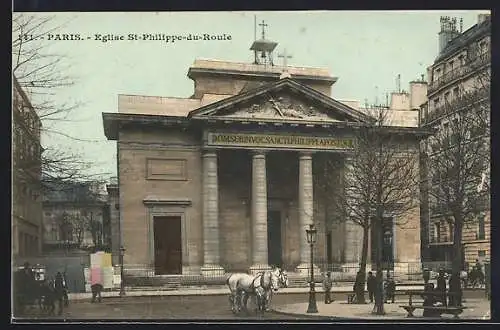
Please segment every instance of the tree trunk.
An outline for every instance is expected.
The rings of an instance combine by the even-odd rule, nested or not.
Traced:
[[[368,250],[368,239],[369,231],[368,227],[363,227],[363,234],[362,251],[360,265],[360,276],[356,278],[358,279],[356,297],[358,303],[363,304],[365,303],[365,297],[366,269]]]
[[[372,314],[379,315],[385,315],[384,307],[383,286],[383,281],[382,258],[383,237],[382,224],[382,216],[378,216],[376,220],[375,227],[377,241],[376,248],[377,246],[376,255],[376,281],[375,304],[373,309]]]
[[[453,251],[454,253],[452,263],[452,271],[457,272],[462,271],[464,268],[462,257],[462,236],[463,222],[460,216],[455,216],[454,219],[455,220],[454,227],[453,236],[454,234],[453,241]]]

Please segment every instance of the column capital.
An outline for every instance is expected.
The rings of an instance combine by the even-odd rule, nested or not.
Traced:
[[[202,152],[202,157],[204,158],[208,158],[217,157],[217,150],[215,149],[203,149]]]
[[[269,152],[268,150],[256,149],[252,149],[250,152],[250,153],[252,156],[253,157],[258,157],[260,156],[265,157],[268,152]]]
[[[300,151],[299,154],[299,158],[302,159],[308,159],[312,158],[313,152],[314,151]]]

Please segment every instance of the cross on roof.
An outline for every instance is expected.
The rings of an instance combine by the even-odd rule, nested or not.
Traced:
[[[285,68],[286,70],[287,64],[287,59],[291,59],[293,57],[290,55],[288,55],[286,50],[285,48],[283,53],[278,55],[279,58],[283,58],[283,65]]]
[[[267,25],[263,19],[262,22],[262,23],[257,24],[262,27],[262,39],[265,39],[265,27],[269,26],[268,25],[268,23]]]

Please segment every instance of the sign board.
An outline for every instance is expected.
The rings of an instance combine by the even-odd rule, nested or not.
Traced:
[[[254,133],[215,132],[208,132],[207,139],[207,145],[212,146],[252,147],[261,148],[281,148],[314,149],[349,149],[353,148],[353,139],[334,137],[314,136],[290,134],[276,134]]]

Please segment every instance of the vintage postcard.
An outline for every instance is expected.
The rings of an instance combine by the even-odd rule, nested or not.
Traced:
[[[491,20],[489,11],[459,11],[107,12],[13,12],[12,49],[12,275],[12,321],[166,320],[258,322],[264,320],[395,320],[454,319],[490,319],[490,116]]]

